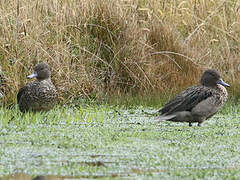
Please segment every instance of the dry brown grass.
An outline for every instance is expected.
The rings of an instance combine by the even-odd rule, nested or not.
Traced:
[[[162,94],[176,91],[192,84],[198,83],[201,72],[207,68],[213,68],[219,70],[223,76],[232,86],[231,92],[235,95],[240,95],[238,78],[240,74],[239,48],[240,28],[240,21],[239,2],[231,0],[221,1],[189,0],[181,1],[151,0],[147,1],[119,0],[39,0],[27,1],[27,0],[0,1],[0,58],[2,73],[5,77],[4,90],[6,95],[3,100],[4,104],[14,103],[19,87],[27,82],[26,76],[31,72],[34,65],[40,61],[47,61],[53,69],[53,80],[58,89],[60,99],[63,103],[73,97],[87,97],[96,96],[97,98],[124,93],[138,93],[143,94],[151,92]]]

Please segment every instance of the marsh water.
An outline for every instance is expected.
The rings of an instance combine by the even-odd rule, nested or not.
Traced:
[[[34,114],[30,113],[23,115],[16,111],[3,109],[0,112],[0,117],[5,119],[1,121],[0,142],[0,152],[1,156],[0,163],[0,173],[3,180],[14,179],[69,179],[92,178],[144,178],[148,177],[155,178],[174,178],[178,177],[185,178],[204,178],[208,177],[219,178],[239,177],[240,173],[239,168],[240,156],[239,151],[240,146],[239,115],[238,108],[230,107],[223,111],[204,123],[202,127],[189,127],[187,123],[157,122],[156,117],[157,109],[142,107],[138,107],[127,109],[109,106],[97,107],[64,108],[51,111],[47,113],[40,113]]]

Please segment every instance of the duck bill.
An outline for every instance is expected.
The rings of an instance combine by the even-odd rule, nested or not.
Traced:
[[[37,73],[35,71],[34,73],[26,77],[30,79],[32,78],[37,77]]]
[[[225,82],[221,79],[220,78],[217,82],[217,84],[224,85],[222,86],[230,87],[230,85]]]

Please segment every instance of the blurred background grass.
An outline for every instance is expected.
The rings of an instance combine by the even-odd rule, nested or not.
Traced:
[[[2,0],[0,4],[0,71],[1,85],[0,89],[5,95],[2,100],[3,104],[12,104],[16,102],[16,94],[19,88],[27,82],[26,76],[31,73],[35,64],[41,61],[49,62],[52,72],[52,79],[58,90],[60,102],[65,103],[74,98],[107,99],[114,97],[139,96],[149,95],[163,97],[170,96],[190,85],[198,84],[201,73],[207,68],[217,69],[222,75],[224,80],[232,86],[229,90],[232,97],[238,97],[240,93],[240,62],[239,58],[240,24],[240,2],[236,0],[215,1],[197,0],[174,1],[160,0],[35,0],[30,1],[24,0],[14,0],[10,1]]]

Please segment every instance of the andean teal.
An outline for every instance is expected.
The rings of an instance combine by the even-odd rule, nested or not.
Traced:
[[[17,102],[19,106],[20,111],[25,112],[30,110],[33,111],[45,111],[49,110],[55,105],[57,98],[57,91],[55,87],[51,81],[51,72],[47,63],[38,63],[34,68],[34,73],[28,76],[28,78],[32,78],[36,77],[37,78],[35,81],[27,83],[26,85],[21,88],[20,89],[17,95]]]
[[[203,74],[201,78],[200,85],[191,87],[182,92],[170,101],[159,111],[162,114],[157,118],[160,120],[164,120],[176,122],[188,122],[190,127],[193,123],[198,123],[198,126],[201,126],[201,123],[206,120],[213,116],[224,104],[228,98],[228,94],[225,88],[230,86],[222,80],[219,74],[216,70],[206,70]]]

